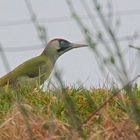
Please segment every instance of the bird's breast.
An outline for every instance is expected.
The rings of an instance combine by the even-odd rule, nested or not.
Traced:
[[[48,62],[44,64],[39,67],[39,75],[41,83],[44,83],[49,77],[54,67],[54,64],[49,61],[46,61]]]

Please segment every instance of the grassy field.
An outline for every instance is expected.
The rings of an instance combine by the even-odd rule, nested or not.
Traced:
[[[27,87],[23,87],[19,89],[15,90],[6,87],[4,88],[0,88],[0,140],[84,140],[82,139],[89,140],[139,140],[140,138],[139,118],[140,100],[140,91],[136,85],[135,85],[132,92],[135,98],[135,105],[134,105],[125,91],[118,92],[108,103],[98,110],[98,108],[114,94],[114,89],[101,88],[97,89],[85,89],[82,87],[77,88],[71,87],[67,87],[63,90],[59,89],[55,89],[44,91],[40,89],[32,90]]]

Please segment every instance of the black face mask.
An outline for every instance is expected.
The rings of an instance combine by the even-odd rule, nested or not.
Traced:
[[[62,39],[63,40],[59,40],[59,49],[56,51],[61,52],[71,47],[71,43],[67,41]]]

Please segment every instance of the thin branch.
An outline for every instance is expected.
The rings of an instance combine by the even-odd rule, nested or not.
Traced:
[[[8,60],[4,52],[2,45],[0,43],[0,49],[1,57],[3,61],[3,63],[7,72],[11,71],[10,70],[10,67],[8,61]]]
[[[39,38],[44,46],[46,47],[47,43],[47,38],[46,31],[45,27],[40,25],[37,18],[32,6],[31,2],[29,1],[31,0],[25,0],[26,5],[31,17],[31,19],[34,25],[37,32]]]
[[[134,45],[129,45],[129,47],[133,48],[139,51],[140,51],[140,48],[138,47],[132,46]]]
[[[125,77],[123,78],[125,78],[124,81],[129,81],[128,75],[127,74],[126,67],[124,61],[120,52],[120,48],[115,35],[114,34],[114,33],[109,25],[106,20],[101,10],[100,4],[99,4],[97,0],[94,0],[92,1],[95,8],[97,12],[104,27],[106,31],[110,37],[111,38],[116,50],[116,52],[120,61],[120,62],[122,69],[123,72]]]

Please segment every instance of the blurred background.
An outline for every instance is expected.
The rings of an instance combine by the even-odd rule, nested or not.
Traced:
[[[0,0],[0,42],[1,46],[0,53],[0,77],[6,73],[25,61],[41,53],[44,47],[38,36],[37,30],[33,23],[32,16],[28,8],[26,1],[22,0]],[[139,74],[140,70],[140,59],[139,52],[134,49],[129,47],[130,44],[140,47],[140,1],[138,0],[116,0],[107,0],[105,1],[99,1],[102,7],[103,15],[108,23],[108,25],[113,29],[116,38],[120,46],[120,50],[126,64],[126,69],[129,74],[130,78],[134,77],[135,75]],[[101,68],[101,63],[97,60],[101,59],[95,55],[90,47],[88,48],[83,48],[72,50],[68,52],[59,58],[56,64],[61,74],[63,80],[66,85],[70,85],[81,84],[86,87],[97,87],[105,84],[109,85],[116,81],[113,71],[112,73],[107,65],[104,72],[103,72]],[[57,0],[43,0],[35,1],[31,0],[30,2],[37,21],[39,25],[45,27],[46,31],[46,40],[48,41],[52,39],[57,37],[66,39],[72,42],[81,43],[87,43],[87,42],[79,26],[76,21],[73,17],[67,0],[55,1]],[[96,10],[92,3],[92,0],[71,0],[72,3],[79,18],[88,28],[93,33],[90,35],[97,44],[98,49],[103,55],[107,56],[107,51],[104,47],[104,44],[98,40],[100,39],[96,36],[100,34],[104,36],[104,41],[111,46],[112,44],[112,39],[108,37],[105,29],[104,28]],[[54,82],[55,80],[53,71],[50,77]],[[91,19],[95,20],[94,25],[92,24]],[[88,7],[88,10],[85,8]]]

